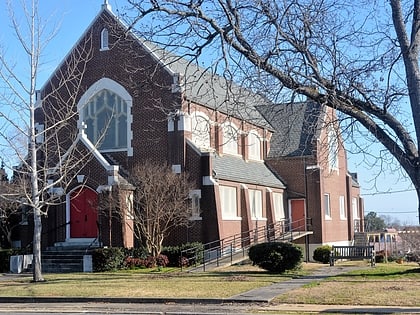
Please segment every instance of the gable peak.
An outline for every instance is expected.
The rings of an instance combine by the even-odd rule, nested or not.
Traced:
[[[104,0],[104,2],[101,7],[102,7],[103,11],[105,9],[109,11],[112,11],[112,9],[111,5],[110,5],[108,0]]]

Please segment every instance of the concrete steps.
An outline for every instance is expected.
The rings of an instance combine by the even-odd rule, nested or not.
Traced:
[[[50,247],[43,251],[41,256],[43,272],[48,273],[61,273],[80,272],[84,272],[84,255],[90,255],[93,249],[87,249],[79,246],[73,245],[71,246],[58,246]]]

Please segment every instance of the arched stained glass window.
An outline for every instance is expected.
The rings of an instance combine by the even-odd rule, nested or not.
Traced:
[[[87,127],[86,133],[90,141],[101,150],[110,150],[127,149],[127,103],[118,95],[108,90],[104,89],[94,95],[83,108],[82,113],[84,121]]]

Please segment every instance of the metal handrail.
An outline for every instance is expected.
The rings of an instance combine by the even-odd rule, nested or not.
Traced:
[[[294,237],[308,232],[312,225],[312,220],[303,218],[295,221],[285,220],[263,226],[233,235],[228,237],[203,244],[203,245],[187,249],[181,251],[181,261],[188,259],[188,265],[201,265],[205,272],[207,264],[215,263],[219,267],[221,260],[229,260],[232,265],[234,255],[241,255],[245,257],[247,251],[251,246],[261,242],[286,241],[292,241]],[[184,266],[181,265],[181,272]]]

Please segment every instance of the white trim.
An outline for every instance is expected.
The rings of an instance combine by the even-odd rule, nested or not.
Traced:
[[[104,51],[109,50],[109,32],[107,28],[105,27],[104,27],[101,32],[100,35],[100,51]],[[106,38],[105,36],[106,34]]]
[[[132,123],[133,123],[132,110],[133,99],[126,89],[119,83],[111,79],[105,77],[100,79],[90,86],[86,92],[82,96],[77,104],[77,110],[79,114],[78,123],[78,128],[81,129],[84,122],[84,118],[82,115],[82,110],[83,108],[95,94],[102,90],[107,90],[111,91],[119,96],[126,102],[127,106],[127,149],[111,150],[104,150],[104,152],[108,152],[127,151],[127,156],[133,156],[133,151],[132,142],[133,138]]]
[[[252,130],[248,133],[247,137],[248,139],[247,144],[248,158],[251,160],[260,161],[262,160],[261,157],[262,156],[261,151],[262,148],[261,141],[262,143],[261,138],[257,131],[256,130]],[[258,156],[251,154],[251,146],[255,145],[257,143],[259,152]],[[254,143],[250,144],[249,141],[249,139],[253,136],[255,136],[256,142],[254,145]]]
[[[114,171],[115,167],[118,168],[118,166],[115,166],[108,163],[108,162],[87,137],[87,135],[83,133],[81,135],[79,132],[78,139],[75,141],[79,140],[92,152],[94,156],[107,171]]]
[[[171,168],[173,173],[180,174],[182,170],[181,165],[179,164],[173,164]]]
[[[222,124],[222,144],[221,142],[222,150],[223,154],[227,154],[231,155],[240,156],[239,149],[239,145],[238,141],[240,136],[240,131],[238,127],[232,122],[227,122]],[[225,134],[228,128],[235,131],[234,132],[233,139],[231,138],[226,137]],[[232,143],[236,144],[236,152],[231,151],[228,145],[230,144]],[[227,146],[228,150],[226,151],[225,149]]]
[[[203,186],[217,186],[219,185],[215,179],[211,176],[203,176]]]

